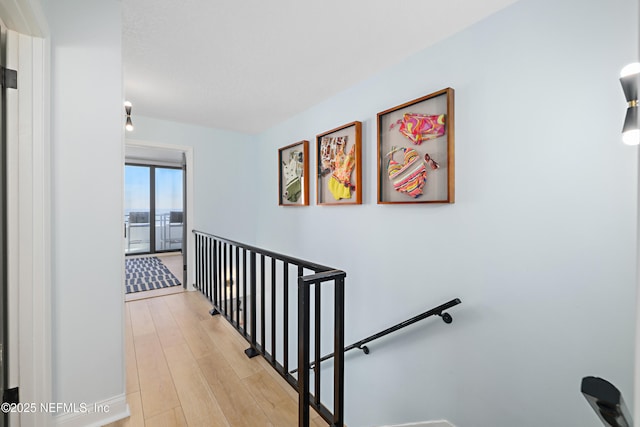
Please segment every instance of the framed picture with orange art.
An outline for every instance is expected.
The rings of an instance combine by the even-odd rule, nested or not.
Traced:
[[[447,88],[378,113],[377,120],[378,145],[377,150],[378,204],[449,203],[454,203],[455,198],[454,111],[454,89]]]
[[[308,141],[304,140],[299,142],[289,145],[278,150],[278,164],[279,206],[309,206],[309,180]]]
[[[362,124],[358,120],[320,134],[316,138],[316,157],[317,161],[316,174],[316,201],[318,205],[353,205],[362,203],[362,179],[361,154]]]

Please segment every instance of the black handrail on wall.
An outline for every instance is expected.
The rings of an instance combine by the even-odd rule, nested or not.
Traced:
[[[298,392],[299,408],[299,427],[308,427],[310,419],[309,406],[313,407],[332,427],[344,426],[344,288],[346,273],[340,270],[244,244],[193,229],[195,240],[196,288],[206,296],[214,307],[209,313],[223,315],[251,345],[245,352],[250,358],[260,354]],[[313,287],[314,335],[315,364],[319,366],[321,342],[321,291],[323,284],[333,282],[334,299],[333,303],[334,355],[335,353],[333,412],[321,403],[320,388],[321,380],[320,369],[314,369],[314,392],[310,393],[310,363],[311,333],[310,329],[311,291]],[[294,269],[298,285],[298,303],[297,368],[300,372],[296,379],[289,370],[289,277],[290,269]],[[281,338],[282,356],[278,357],[277,337]],[[276,328],[277,316],[281,312],[281,331]],[[270,324],[270,339],[267,343],[266,325]],[[267,303],[271,316],[267,318]],[[267,265],[269,265],[269,273],[267,278]]]
[[[344,348],[342,354],[354,349],[361,349],[365,354],[369,354],[369,349],[365,344],[397,331],[434,315],[440,316],[445,323],[450,324],[453,320],[452,316],[444,311],[461,303],[460,298],[455,298],[455,299],[431,309],[416,316],[363,339]],[[319,359],[319,363],[333,358],[335,354],[331,353],[324,356]],[[316,361],[310,363],[310,368],[314,368],[318,362]],[[299,370],[295,369],[290,372],[295,373]]]

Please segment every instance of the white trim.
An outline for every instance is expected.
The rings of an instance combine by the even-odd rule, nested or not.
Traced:
[[[20,175],[30,172],[30,162],[31,138],[19,134],[20,120],[26,121],[26,115],[21,113],[20,108],[29,110],[31,106],[27,95],[27,102],[23,104],[22,100],[30,89],[30,66],[25,66],[25,95],[15,90],[5,90],[6,108],[4,116],[6,127],[7,232],[7,289],[6,314],[8,335],[6,339],[8,374],[7,382],[8,388],[20,387],[20,366],[32,363],[32,352],[21,353],[21,347],[24,342],[21,335],[21,328],[30,325],[31,318],[22,319],[23,309],[21,305],[29,297],[32,290],[32,283],[27,263],[30,259],[31,243],[31,231],[29,227],[31,218],[32,208],[30,204],[30,176],[24,177]],[[19,34],[7,29],[3,34],[6,48],[4,65],[9,68],[19,70],[25,61],[20,61]],[[21,426],[20,415],[12,412],[9,416],[9,423],[13,426]]]
[[[633,404],[634,424],[636,427],[640,427],[640,185],[637,190],[636,234],[636,293],[636,323],[635,346],[634,361],[635,359],[634,374],[634,399]],[[637,153],[638,159],[638,165],[640,165],[640,149]],[[637,174],[635,181],[637,184],[639,177]]]
[[[127,403],[125,393],[112,398],[91,404],[87,404],[83,406],[77,404],[76,407],[77,412],[60,415],[54,417],[54,422],[56,426],[65,427],[99,427],[130,416],[130,412]],[[101,407],[104,412],[101,412]]]
[[[130,158],[125,156],[125,163],[129,164],[133,164],[153,166],[164,166],[174,168],[178,168],[182,166],[180,163],[171,162],[155,160],[140,159]]]
[[[160,143],[149,141],[126,139],[125,146],[153,149],[160,149],[177,151],[185,154],[186,162],[186,178],[187,182],[186,207],[187,214],[186,216],[187,226],[193,227],[194,222],[194,203],[193,199],[194,191],[193,178],[194,152],[194,148],[190,146],[177,145]],[[187,252],[188,263],[187,268],[187,290],[192,291],[196,289],[193,287],[194,281],[195,261],[189,249]],[[193,233],[187,231],[187,249],[195,248],[195,241]]]
[[[26,138],[19,140],[19,116],[18,91],[8,89],[5,93],[6,101],[6,114],[5,112],[7,141],[6,177],[7,183],[7,253],[8,286],[6,306],[7,310],[8,335],[6,344],[8,348],[7,362],[9,371],[7,383],[9,388],[19,386],[19,364],[20,360],[19,349],[20,343],[19,320],[20,292],[25,293],[31,289],[31,282],[29,278],[25,277],[23,265],[26,260],[21,259],[22,252],[30,250],[31,234],[28,226],[32,207],[28,205],[28,195],[21,191],[30,187],[29,183],[21,180],[20,174],[25,172],[28,162],[26,150],[31,147],[31,141]],[[18,70],[18,33],[6,30],[6,67]],[[20,288],[22,284],[27,285],[27,289]],[[29,215],[25,218],[21,218],[23,214]],[[25,84],[27,91],[30,84]],[[25,74],[26,79],[30,78]],[[24,146],[20,143],[24,141]]]
[[[384,427],[456,427],[449,422],[445,420],[439,420],[437,421],[429,421],[414,423],[395,425],[381,426]]]
[[[17,335],[18,345],[10,351],[14,358],[16,350],[20,361],[18,377],[12,379],[19,382],[21,401],[26,402],[52,402],[51,303],[51,177],[50,158],[50,55],[49,40],[37,38],[48,34],[48,26],[39,0],[0,0],[0,17],[9,29],[23,33],[10,35],[18,41],[17,55],[11,58],[18,73],[18,91],[12,94],[14,105],[7,105],[7,113],[15,128],[12,134],[15,153],[18,163],[9,163],[13,180],[11,200],[16,206],[17,218],[13,216],[8,224],[10,230],[18,230],[17,235],[19,239],[17,256],[8,267],[16,272],[18,281],[9,283],[18,299],[18,305],[9,307],[18,308]],[[52,426],[52,414],[37,412],[32,414],[21,413],[19,420],[11,419],[12,426]],[[15,328],[12,324],[12,334]]]
[[[633,403],[634,427],[640,427],[640,185],[636,190],[637,201],[636,202],[636,279],[636,325],[635,346],[634,359],[635,363],[634,370],[634,399]],[[640,167],[640,149],[637,153],[637,157],[635,183],[637,184],[640,177],[638,171],[638,167]],[[637,22],[640,23],[640,7],[638,10]],[[638,57],[640,57],[640,45],[638,47]]]
[[[33,256],[32,260],[33,278],[33,289],[32,312],[22,316],[32,318],[33,354],[33,366],[21,366],[21,382],[32,384],[32,398],[34,402],[47,402],[52,400],[52,355],[51,270],[51,167],[49,109],[49,51],[48,40],[33,38],[33,87],[32,91],[33,103],[32,113],[33,165]],[[51,418],[49,414],[40,414],[35,416],[33,425],[44,426],[50,424]]]
[[[48,49],[46,41],[7,30],[8,66],[18,70],[20,86],[18,91],[7,91],[8,173],[9,227],[9,253],[8,264],[10,276],[8,310],[10,331],[9,340],[9,386],[20,386],[20,397],[23,402],[50,402],[52,397],[51,323],[50,224],[51,219],[50,200],[50,150],[48,142]],[[46,426],[51,424],[51,414],[36,412],[20,414],[19,419],[12,418],[12,425],[33,426]]]
[[[44,13],[39,0],[0,0],[0,14],[8,28],[21,33],[38,37],[43,37],[47,35],[48,31],[48,27]]]

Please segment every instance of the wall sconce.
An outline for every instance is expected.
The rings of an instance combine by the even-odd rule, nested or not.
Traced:
[[[125,101],[124,105],[125,107],[126,116],[126,120],[125,129],[128,131],[133,131],[134,128],[132,123],[131,114],[132,105],[130,101]]]
[[[633,63],[626,66],[621,70],[620,81],[628,106],[622,132],[622,139],[625,144],[632,145],[636,145],[640,144],[640,123],[638,115],[639,111],[638,106],[638,89],[640,85],[640,63]]]

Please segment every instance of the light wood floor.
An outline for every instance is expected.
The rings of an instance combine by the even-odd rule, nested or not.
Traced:
[[[126,348],[127,398],[131,413],[129,418],[108,425],[108,427],[141,426],[243,426],[252,427],[269,426],[278,427],[297,426],[297,394],[260,356],[250,359],[245,356],[246,341],[220,316],[211,317],[208,313],[210,305],[199,292],[183,292],[176,294],[125,302],[126,328]],[[312,426],[327,426],[323,419],[312,411]]]

